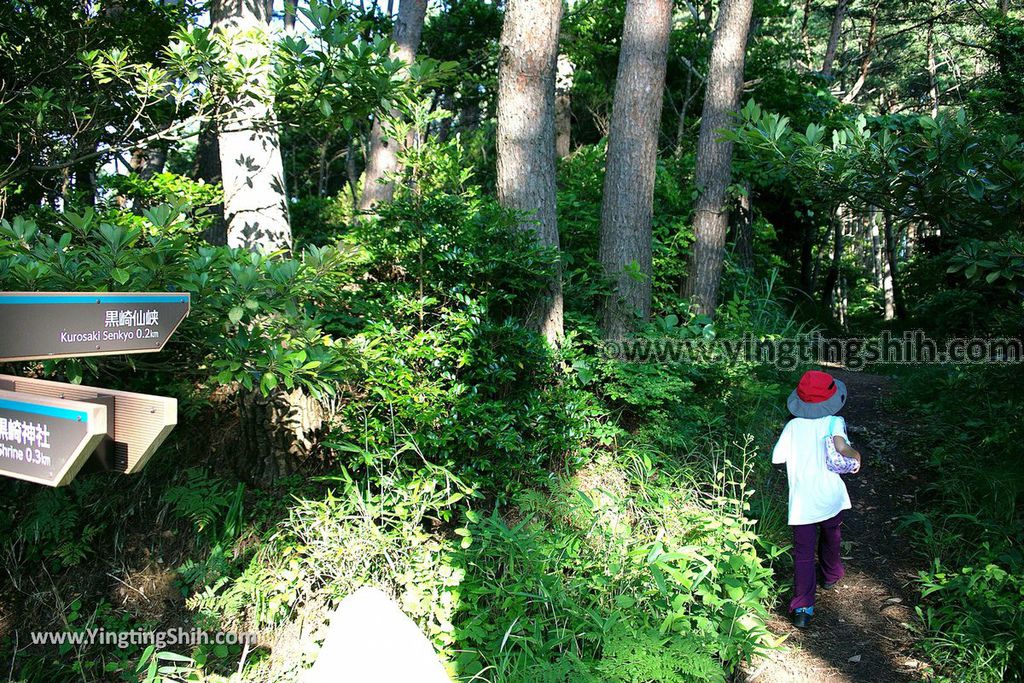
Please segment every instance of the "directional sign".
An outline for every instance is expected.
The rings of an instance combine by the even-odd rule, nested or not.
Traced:
[[[69,483],[107,433],[107,408],[103,405],[43,397],[27,397],[10,391],[0,390],[0,474],[50,486],[59,486]]]
[[[34,401],[46,398],[64,400],[82,407],[100,403],[107,406],[108,423],[104,433],[111,451],[106,468],[129,474],[138,473],[177,424],[177,399],[122,391],[5,375],[0,375],[0,388],[15,391],[22,401]]]
[[[0,294],[0,362],[147,352],[160,351],[189,311],[190,297],[188,293],[64,293],[8,292]]]

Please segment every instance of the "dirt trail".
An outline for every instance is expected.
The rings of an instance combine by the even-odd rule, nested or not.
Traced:
[[[847,575],[833,591],[818,591],[814,622],[805,632],[791,626],[786,610],[790,594],[783,595],[768,628],[774,633],[789,635],[783,650],[749,665],[737,680],[761,683],[898,683],[921,680],[929,668],[913,653],[916,595],[909,582],[921,567],[920,560],[911,553],[907,540],[896,532],[900,516],[912,510],[919,485],[910,463],[901,458],[901,439],[911,428],[881,406],[882,397],[893,388],[893,381],[889,377],[824,368],[845,382],[851,395],[842,413],[848,425],[850,440],[865,456],[862,473],[845,477],[854,508],[847,512],[843,530],[843,558]],[[785,476],[781,477],[776,495],[785,496]]]

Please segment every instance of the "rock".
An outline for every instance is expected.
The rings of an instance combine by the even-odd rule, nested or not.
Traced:
[[[302,679],[303,683],[452,683],[430,642],[411,619],[383,592],[375,588],[364,587],[344,599],[332,615],[327,635],[315,664]]]
[[[861,660],[861,656],[860,654],[852,656],[848,660],[849,662],[854,663],[859,663]]]

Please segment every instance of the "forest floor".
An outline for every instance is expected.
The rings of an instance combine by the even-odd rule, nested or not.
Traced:
[[[809,628],[802,631],[792,627],[787,611],[790,592],[781,595],[768,627],[775,634],[788,636],[781,649],[747,666],[738,679],[750,683],[899,683],[922,680],[931,669],[915,648],[917,619],[914,608],[919,598],[910,581],[924,565],[896,530],[902,516],[913,511],[917,491],[922,485],[904,448],[915,426],[884,408],[883,399],[894,387],[894,380],[884,376],[826,368],[847,384],[851,398],[841,414],[847,422],[851,443],[863,453],[864,466],[860,474],[845,477],[853,505],[844,518],[842,552],[846,575],[832,591],[819,590],[814,618]],[[769,495],[787,496],[784,472]]]

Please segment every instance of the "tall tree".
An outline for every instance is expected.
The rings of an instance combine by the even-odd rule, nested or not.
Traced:
[[[695,240],[691,254],[687,290],[692,305],[697,312],[714,315],[723,263],[724,248],[728,222],[727,189],[731,180],[732,143],[719,137],[719,131],[729,127],[738,106],[742,90],[746,43],[752,16],[753,0],[722,0],[710,57],[705,97],[697,148],[695,183],[700,193],[695,206],[694,226]]]
[[[615,284],[613,293],[605,302],[601,329],[607,338],[620,338],[626,334],[634,315],[647,320],[651,307],[652,244],[651,232],[656,161],[672,13],[672,0],[627,0],[608,142],[601,222],[599,257],[605,273]]]
[[[934,19],[928,25],[926,44],[926,50],[927,68],[929,83],[930,114],[933,119],[938,118],[939,100],[939,94],[937,76],[937,67],[934,44]]]
[[[212,26],[230,41],[233,54],[247,65],[242,70],[245,80],[226,97],[218,115],[218,139],[224,195],[224,211],[228,246],[269,251],[290,248],[292,240],[277,121],[273,111],[269,80],[270,72],[270,48],[262,33],[269,27],[270,4],[261,0],[214,0],[211,5]]]
[[[505,207],[533,213],[520,227],[534,232],[539,243],[557,249],[559,245],[556,210],[555,157],[555,83],[562,0],[508,0],[501,36],[498,75],[497,136],[497,190],[499,202]],[[528,316],[530,322],[554,345],[563,337],[563,308],[561,267],[559,263],[546,291]]]
[[[826,75],[831,75],[842,27],[851,0],[838,0],[835,11],[834,12],[830,35],[823,61],[821,72]]]
[[[867,38],[857,80],[842,100],[844,104],[852,103],[865,85],[868,73],[873,59],[873,55],[877,41],[877,29],[879,12],[882,2],[878,0],[875,4],[872,11]]]
[[[400,150],[402,141],[390,139],[384,127],[380,116],[376,116],[371,131],[362,193],[359,203],[360,210],[371,210],[377,203],[391,201],[394,194],[394,183],[388,176],[398,170],[399,166],[397,155]],[[415,59],[421,40],[428,0],[401,0],[398,15],[394,25],[392,37],[394,43],[393,56],[408,65],[412,64]],[[391,110],[391,117],[397,119],[401,114],[396,110]]]

